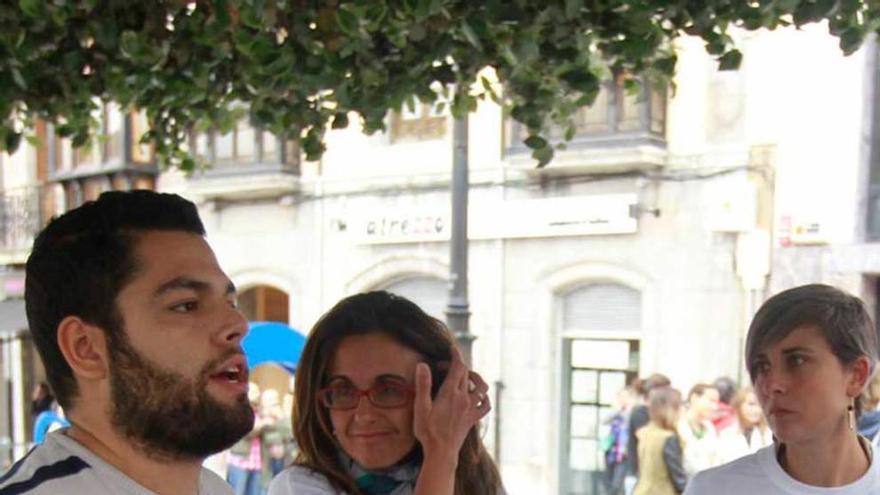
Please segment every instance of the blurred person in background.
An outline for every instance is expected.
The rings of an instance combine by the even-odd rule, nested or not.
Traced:
[[[382,291],[353,295],[339,302],[315,324],[306,342],[295,378],[293,428],[299,451],[293,466],[283,471],[270,485],[269,495],[380,495],[502,495],[504,491],[498,470],[482,444],[479,434],[479,422],[490,410],[487,384],[475,373],[468,371],[445,325],[403,297]]]
[[[686,412],[678,423],[678,432],[683,444],[684,454],[684,467],[689,478],[700,471],[716,466],[720,463],[718,435],[711,421],[715,414],[719,397],[718,390],[708,384],[695,384],[688,393]]]
[[[34,388],[31,395],[31,410],[30,410],[33,420],[42,412],[48,410],[55,399],[47,383],[40,381]]]
[[[735,412],[736,420],[732,426],[727,428],[719,434],[720,450],[720,463],[726,463],[755,452],[762,448],[772,444],[772,436],[754,390],[751,386],[743,386],[737,393],[733,399],[732,405]]]
[[[262,435],[266,422],[260,413],[260,405],[261,391],[257,383],[249,382],[247,394],[250,406],[254,412],[255,420],[252,430],[232,446],[227,456],[227,466],[226,477],[227,481],[232,487],[235,495],[260,495],[262,491],[262,482],[265,456]]]
[[[637,402],[632,408],[628,425],[628,440],[626,452],[627,473],[624,483],[626,495],[631,495],[638,478],[639,469],[638,448],[638,438],[635,433],[649,422],[649,413],[647,403],[647,398],[651,390],[655,388],[672,385],[670,379],[661,373],[654,373],[646,378],[638,381],[635,386],[638,393]]]
[[[34,422],[33,431],[33,443],[38,444],[42,443],[48,433],[71,426],[65,417],[63,409],[57,402],[53,400],[47,409],[38,414]]]
[[[66,427],[70,426],[64,415],[63,408],[60,407],[46,382],[41,382],[37,384],[32,392],[31,403],[31,413],[33,417],[32,432],[32,440],[33,444],[38,444],[42,443],[47,433]]]
[[[872,441],[873,445],[876,447],[880,441],[880,409],[880,374],[875,371],[874,376],[870,382],[863,395],[862,408],[862,413],[858,421],[857,429],[859,434]]]
[[[262,442],[265,454],[264,463],[264,486],[268,486],[269,481],[283,470],[288,461],[288,447],[290,443],[291,432],[290,427],[290,418],[284,414],[281,403],[280,396],[277,390],[269,388],[262,392],[260,403],[260,415],[265,423],[262,436]]]
[[[787,494],[836,495],[863,495],[880,493],[880,464],[870,442],[858,434],[856,427],[861,407],[861,396],[875,370],[878,357],[878,333],[862,301],[829,285],[813,284],[786,290],[768,299],[759,309],[750,326],[746,342],[745,361],[758,398],[776,440],[774,444],[730,463],[698,474],[689,484],[686,493],[690,495]]]
[[[609,426],[609,432],[603,442],[603,456],[605,460],[605,475],[604,482],[608,495],[624,495],[624,480],[627,468],[626,457],[626,450],[628,442],[628,427],[630,412],[637,399],[637,392],[633,386],[628,386],[618,391],[616,408],[604,422]]]
[[[634,490],[634,495],[680,495],[686,487],[687,478],[683,465],[683,455],[681,442],[677,430],[682,404],[680,391],[668,386],[652,388],[648,398],[649,423],[637,431],[639,458],[639,478]]]
[[[712,385],[718,391],[719,399],[716,409],[711,421],[717,432],[720,433],[735,423],[737,417],[732,402],[737,392],[737,386],[735,381],[729,377],[723,376],[716,379]]]

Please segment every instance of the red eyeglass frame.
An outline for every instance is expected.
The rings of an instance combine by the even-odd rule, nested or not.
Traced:
[[[350,386],[356,395],[356,400],[352,407],[334,407],[329,404],[325,398],[326,392],[336,389],[349,387],[341,387],[337,385],[330,385],[319,390],[318,395],[318,399],[320,403],[329,409],[336,410],[349,410],[357,408],[362,397],[366,396],[367,400],[375,407],[383,409],[392,409],[405,406],[406,402],[396,406],[386,406],[377,404],[371,397],[371,393],[375,393],[379,387],[386,387],[391,384],[385,383],[378,383],[367,389],[361,389],[352,385]],[[401,383],[394,383],[393,386],[401,388],[407,396],[407,400],[410,401],[415,397],[415,389],[412,385]]]

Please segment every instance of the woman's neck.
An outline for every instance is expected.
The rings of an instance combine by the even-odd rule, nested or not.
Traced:
[[[776,455],[782,468],[793,478],[808,485],[822,487],[831,487],[844,486],[861,478],[871,465],[871,453],[870,446],[864,444],[855,433],[847,429],[845,433],[820,441],[804,444],[781,445]]]

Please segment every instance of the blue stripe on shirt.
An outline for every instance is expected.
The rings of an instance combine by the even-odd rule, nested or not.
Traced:
[[[50,465],[42,466],[36,470],[31,478],[27,480],[14,483],[0,489],[0,495],[18,495],[35,489],[44,482],[76,474],[82,470],[91,467],[85,461],[76,456],[71,456],[67,458]]]

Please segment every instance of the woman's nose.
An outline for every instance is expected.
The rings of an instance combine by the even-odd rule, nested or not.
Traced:
[[[769,395],[783,393],[788,389],[788,382],[787,378],[783,372],[771,368],[763,373],[759,379],[760,381],[761,389],[765,395]]]
[[[365,394],[359,397],[357,405],[354,410],[355,417],[359,419],[368,419],[373,417],[375,413],[375,407],[369,400],[368,396]]]

